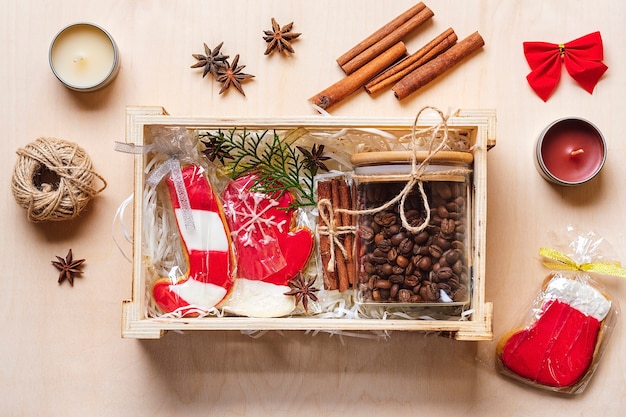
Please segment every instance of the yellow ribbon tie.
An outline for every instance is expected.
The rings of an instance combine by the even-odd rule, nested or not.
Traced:
[[[544,266],[551,269],[562,270],[592,272],[619,277],[626,278],[626,268],[622,267],[620,263],[615,261],[611,262],[597,262],[578,264],[569,256],[557,250],[546,248],[540,248],[539,255],[549,259],[543,261]]]

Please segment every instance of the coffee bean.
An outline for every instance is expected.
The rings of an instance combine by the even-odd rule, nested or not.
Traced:
[[[413,265],[412,259],[408,264],[404,271],[407,275],[411,275],[413,272],[415,268],[414,263]]]
[[[441,224],[440,229],[441,233],[446,236],[452,236],[455,232],[455,224],[454,220],[448,219],[444,219]]]
[[[389,276],[389,281],[394,284],[403,284],[405,279],[406,278],[402,275],[398,275],[393,275]]]
[[[406,255],[412,253],[414,245],[413,241],[408,237],[404,237],[398,244],[398,249],[401,254]]]
[[[423,271],[428,271],[431,269],[432,265],[432,261],[430,257],[426,256],[419,256],[413,258],[415,265]]]
[[[428,251],[431,256],[436,259],[439,259],[443,253],[443,249],[439,246],[434,244],[434,245],[429,246]]]
[[[425,230],[420,232],[414,237],[414,242],[418,245],[424,245],[428,240],[430,236],[430,234],[426,231]]]
[[[389,295],[391,299],[397,299],[398,293],[400,289],[400,285],[398,284],[393,284],[390,289],[390,293]]]
[[[438,282],[445,281],[449,280],[453,275],[454,273],[450,267],[440,267],[436,274],[437,278],[438,278]]]
[[[403,268],[407,267],[409,263],[409,259],[401,255],[395,259],[397,265]]]
[[[387,253],[387,260],[392,263],[395,262],[398,256],[398,252],[397,248],[393,247],[391,247]]]
[[[398,301],[401,302],[409,302],[411,298],[412,294],[413,295],[411,291],[406,289],[400,289],[398,292]]]
[[[451,249],[446,252],[445,256],[446,260],[449,265],[454,265],[462,256],[463,255],[459,250],[455,249]]]
[[[360,238],[365,242],[363,243],[368,243],[372,241],[374,237],[374,232],[372,228],[368,226],[363,226],[359,228]]]
[[[400,224],[394,224],[388,227],[387,227],[385,231],[385,235],[389,238],[399,234],[404,234],[400,232],[402,228]]]
[[[397,246],[401,245],[400,244],[403,240],[407,239],[405,233],[399,232],[390,237],[390,241],[392,245]]]
[[[463,263],[461,259],[459,259],[452,265],[452,269],[455,274],[461,274],[463,270]]]
[[[440,295],[439,290],[437,284],[433,283],[429,283],[421,286],[419,293],[420,297],[426,301],[435,301],[439,299]]]
[[[381,301],[388,301],[390,297],[390,289],[379,289],[379,293],[381,298]]]
[[[387,280],[380,279],[375,282],[374,287],[380,289],[387,289],[391,288],[392,284],[391,282]]]
[[[400,275],[405,273],[405,268],[401,266],[397,265],[393,265],[395,266],[392,266],[392,274],[395,275]]]
[[[408,288],[411,288],[419,284],[419,280],[420,281],[418,277],[414,275],[409,276],[405,277],[404,282],[404,286]]]
[[[376,245],[377,249],[378,249],[383,252],[386,253],[392,248],[392,246],[391,242],[387,239],[381,239]]]
[[[393,267],[392,265],[388,263],[384,263],[384,264],[380,266],[380,271],[381,275],[388,276],[389,276],[393,274]]]

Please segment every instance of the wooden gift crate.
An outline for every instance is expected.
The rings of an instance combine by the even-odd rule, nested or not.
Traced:
[[[471,256],[473,260],[471,305],[469,314],[462,320],[372,319],[366,318],[335,319],[308,317],[262,318],[233,317],[177,318],[149,317],[147,313],[146,284],[142,263],[142,206],[145,177],[144,170],[147,158],[141,154],[135,155],[134,183],[133,262],[132,298],[123,302],[122,337],[148,339],[160,338],[166,331],[227,330],[251,331],[274,330],[343,331],[413,331],[439,333],[460,340],[492,340],[492,304],[485,301],[485,275],[487,184],[487,150],[495,145],[495,110],[460,110],[448,119],[448,126],[466,132],[475,144],[474,152],[472,195],[473,202]],[[143,146],[149,139],[144,137],[147,126],[165,126],[186,127],[192,129],[224,129],[241,128],[265,130],[298,128],[337,130],[343,128],[372,128],[391,131],[410,131],[414,120],[389,118],[380,119],[350,118],[316,116],[269,119],[265,118],[247,119],[170,116],[161,107],[128,107],[127,112],[126,142]],[[441,121],[434,114],[430,119],[426,116],[420,119],[418,128],[433,126]]]

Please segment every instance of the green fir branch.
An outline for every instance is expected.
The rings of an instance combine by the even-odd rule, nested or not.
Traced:
[[[314,180],[319,165],[311,159],[311,153],[298,146],[292,146],[287,140],[282,140],[274,130],[271,138],[267,138],[268,130],[256,132],[235,128],[227,131],[203,132],[199,134],[201,140],[206,146],[205,154],[212,162],[216,159],[220,161],[228,171],[228,175],[234,179],[254,172],[260,178],[251,189],[272,195],[278,198],[288,191],[294,192],[296,200],[288,209],[316,204],[313,190]],[[316,156],[322,160],[323,145]]]

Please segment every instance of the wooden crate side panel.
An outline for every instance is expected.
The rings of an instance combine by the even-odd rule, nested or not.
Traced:
[[[145,319],[144,284],[142,273],[141,263],[136,260],[141,258],[142,235],[141,231],[143,182],[143,167],[144,163],[142,155],[134,155],[134,190],[133,213],[133,261],[131,299],[123,302],[122,329],[122,337],[135,338],[153,338],[148,334],[137,330],[137,324]],[[163,116],[167,114],[162,107],[132,107],[127,109],[126,130],[126,142],[137,145],[143,145],[143,137],[144,125],[138,122],[139,117],[147,114]]]

